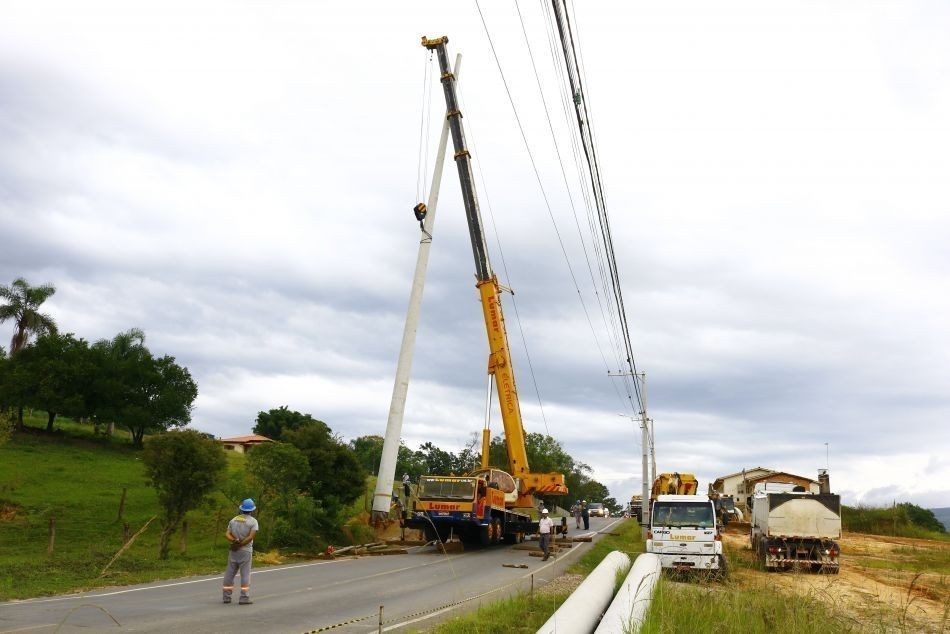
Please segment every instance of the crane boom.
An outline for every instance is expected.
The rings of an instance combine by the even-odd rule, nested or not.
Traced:
[[[447,108],[447,115],[455,152],[454,156],[459,175],[466,217],[474,256],[478,289],[483,310],[490,352],[487,370],[495,379],[507,444],[510,474],[519,482],[517,506],[531,506],[531,496],[536,493],[563,495],[568,492],[564,480],[564,475],[559,473],[535,474],[530,471],[526,448],[525,435],[503,316],[500,285],[490,266],[474,183],[470,154],[467,148],[459,109],[454,76],[450,69],[447,50],[448,36],[433,39],[422,38],[422,46],[437,53]],[[487,443],[483,443],[483,467],[487,467]]]

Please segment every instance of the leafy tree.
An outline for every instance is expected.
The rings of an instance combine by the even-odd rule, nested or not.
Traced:
[[[177,364],[171,355],[155,358],[144,345],[144,332],[135,328],[118,335],[110,341],[102,340],[93,345],[97,376],[88,404],[98,420],[114,421],[129,429],[134,444],[141,447],[145,433],[163,431],[190,423],[192,407],[199,391],[187,368]]]
[[[159,559],[167,559],[170,538],[184,519],[187,512],[198,507],[213,489],[225,471],[227,462],[223,449],[218,442],[194,430],[183,430],[151,436],[145,444],[142,457],[148,479],[157,492],[163,512],[159,545]]]
[[[380,464],[384,442],[384,437],[377,435],[368,435],[359,437],[349,442],[349,446],[354,452],[361,467],[368,473],[376,475]]]
[[[87,414],[85,396],[91,383],[90,379],[94,372],[88,344],[83,339],[77,339],[71,334],[62,335],[51,333],[40,336],[35,343],[21,350],[15,362],[23,366],[29,384],[26,398],[30,406],[46,411],[48,416],[47,431],[52,432],[56,416],[60,413],[81,417]]]
[[[424,469],[423,473],[434,475],[450,475],[453,471],[454,465],[457,460],[454,455],[441,449],[430,442],[425,442],[415,454],[416,460]]]
[[[611,514],[618,512],[622,510],[622,506],[612,497],[606,497],[601,500]]]
[[[259,412],[256,419],[256,423],[253,429],[253,433],[275,440],[282,440],[284,431],[295,430],[312,423],[318,423],[325,426],[323,422],[315,419],[310,415],[291,410],[286,406],[282,406],[276,409],[272,409],[267,412]]]
[[[52,317],[44,313],[40,313],[38,309],[56,290],[49,284],[33,287],[22,277],[17,279],[9,286],[0,286],[0,299],[5,302],[0,304],[0,323],[12,319],[14,323],[14,333],[11,340],[10,357],[15,357],[26,345],[31,335],[39,335],[56,332],[56,325]],[[20,399],[15,403],[17,407],[16,429],[23,429],[23,408],[24,404],[21,390]],[[21,374],[15,378],[22,380],[25,376]],[[25,387],[20,383],[19,388]]]
[[[10,346],[10,355],[14,356],[27,344],[30,336],[51,333],[55,333],[57,329],[54,320],[49,315],[39,312],[39,307],[51,296],[55,293],[55,287],[49,284],[32,287],[24,278],[19,277],[9,286],[0,285],[0,297],[5,303],[0,304],[0,323],[13,318],[15,329]]]
[[[262,493],[259,507],[270,501],[274,501],[277,512],[286,512],[294,498],[305,485],[310,474],[308,459],[303,453],[291,444],[282,442],[272,442],[259,445],[253,448],[247,456],[247,468],[258,485]]]
[[[465,474],[479,468],[481,463],[480,448],[480,439],[478,434],[473,433],[465,447],[458,454],[454,456],[454,461],[453,472],[457,474]]]
[[[335,513],[361,496],[364,492],[364,480],[365,474],[352,450],[332,434],[330,428],[323,422],[314,420],[294,430],[283,430],[282,435],[284,440],[292,444],[306,456],[309,466],[309,472],[306,486],[313,499],[322,504]]]
[[[115,336],[112,340],[99,340],[92,347],[92,356],[96,369],[92,387],[87,393],[87,405],[97,424],[104,422],[108,423],[110,436],[114,423],[123,415],[123,408],[132,401],[134,389],[128,384],[133,368],[146,362],[145,358],[151,356],[144,344],[145,334],[141,329],[133,328]]]
[[[943,533],[947,532],[945,527],[937,518],[932,511],[921,507],[911,503],[901,503],[896,506],[902,508],[909,522],[929,531]]]

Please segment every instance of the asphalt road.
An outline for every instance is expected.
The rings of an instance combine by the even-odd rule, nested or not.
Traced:
[[[272,632],[277,633],[321,631],[363,633],[378,631],[381,605],[384,632],[410,627],[422,629],[442,619],[530,587],[539,587],[557,576],[590,545],[581,543],[546,562],[507,545],[450,555],[438,554],[433,547],[413,547],[407,555],[369,556],[254,569],[251,584],[252,605],[241,606],[236,603],[221,604],[221,576],[196,577],[46,598],[0,603],[0,632],[88,632],[92,631],[179,632]],[[594,539],[619,519],[590,518]],[[529,569],[505,568],[503,563],[526,563]],[[571,528],[571,535],[584,533]]]

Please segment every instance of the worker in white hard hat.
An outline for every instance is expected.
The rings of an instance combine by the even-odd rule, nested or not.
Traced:
[[[547,509],[542,507],[541,514],[541,518],[539,522],[539,536],[540,546],[543,552],[543,561],[548,559],[550,554],[550,542],[554,529],[554,522],[549,518]]]

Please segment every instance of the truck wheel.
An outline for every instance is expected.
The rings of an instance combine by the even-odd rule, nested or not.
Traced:
[[[718,562],[719,568],[717,576],[721,581],[727,578],[729,573],[728,561],[724,555],[718,555]]]
[[[490,525],[483,526],[478,526],[478,532],[479,542],[481,546],[486,546],[490,545],[491,541],[490,536]]]
[[[501,539],[502,535],[502,531],[501,520],[498,518],[493,518],[491,521],[491,544],[497,544]]]

